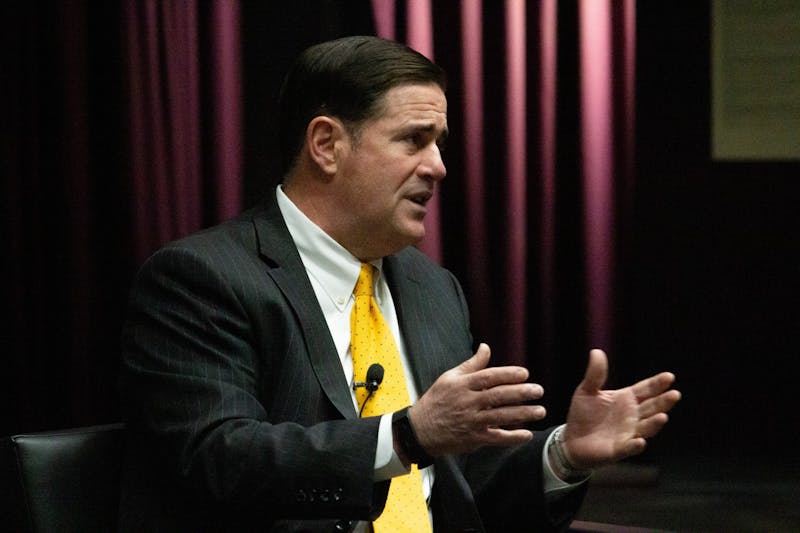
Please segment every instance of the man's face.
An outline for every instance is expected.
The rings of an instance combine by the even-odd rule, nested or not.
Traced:
[[[397,251],[422,239],[425,234],[423,220],[427,212],[427,204],[433,193],[436,183],[445,177],[446,171],[441,155],[442,144],[447,134],[447,103],[444,93],[437,84],[424,85],[404,85],[390,89],[383,97],[382,112],[361,125],[355,138],[349,134],[341,152],[338,193],[340,204],[348,207],[342,215],[346,221],[347,234],[338,239],[355,255],[363,260],[371,260]]]

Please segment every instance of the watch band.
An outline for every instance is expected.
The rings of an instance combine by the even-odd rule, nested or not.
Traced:
[[[591,474],[591,470],[585,470],[575,467],[568,458],[563,447],[563,426],[559,426],[554,432],[548,448],[548,452],[553,452],[550,456],[556,460],[557,464],[550,464],[556,472],[565,482],[573,483],[585,479]]]
[[[427,453],[419,443],[408,416],[408,412],[409,406],[403,409],[394,413],[392,419],[392,424],[393,432],[407,458],[413,463],[417,464],[420,469],[429,466],[434,462],[434,458]]]

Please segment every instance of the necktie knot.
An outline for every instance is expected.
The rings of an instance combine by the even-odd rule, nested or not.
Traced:
[[[355,297],[364,296],[370,297],[373,296],[373,271],[374,269],[372,265],[366,263],[362,263],[358,279],[354,288],[353,293]]]

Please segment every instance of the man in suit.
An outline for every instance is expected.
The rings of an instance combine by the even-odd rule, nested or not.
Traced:
[[[523,367],[489,367],[489,346],[472,344],[467,306],[457,279],[412,247],[423,237],[426,203],[446,171],[440,153],[447,130],[444,72],[420,55],[400,44],[371,37],[351,37],[318,45],[305,51],[288,75],[282,91],[280,129],[287,169],[282,184],[259,206],[232,220],[166,246],[144,264],[134,285],[124,336],[120,387],[124,413],[130,435],[121,502],[121,529],[147,531],[363,531],[399,499],[387,495],[393,482],[420,468],[418,496],[425,505],[425,528],[393,526],[407,531],[534,531],[565,528],[581,503],[591,468],[638,453],[667,420],[666,412],[680,399],[671,374],[662,373],[621,390],[603,391],[607,362],[602,351],[592,350],[585,378],[574,394],[566,425],[534,434],[523,426],[546,416],[538,401],[544,393]],[[354,390],[365,377],[355,375],[351,334],[352,292],[364,268],[374,273],[374,298],[396,347],[411,407],[361,418]]]

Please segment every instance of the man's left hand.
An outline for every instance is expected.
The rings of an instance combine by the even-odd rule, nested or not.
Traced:
[[[671,388],[676,377],[671,373],[663,372],[625,388],[614,390],[601,390],[607,378],[608,368],[607,356],[602,350],[594,349],[590,353],[585,376],[573,395],[563,436],[563,447],[574,468],[587,469],[617,461],[642,452],[646,446],[646,439],[655,436],[668,421],[667,413],[681,398],[680,392]]]

